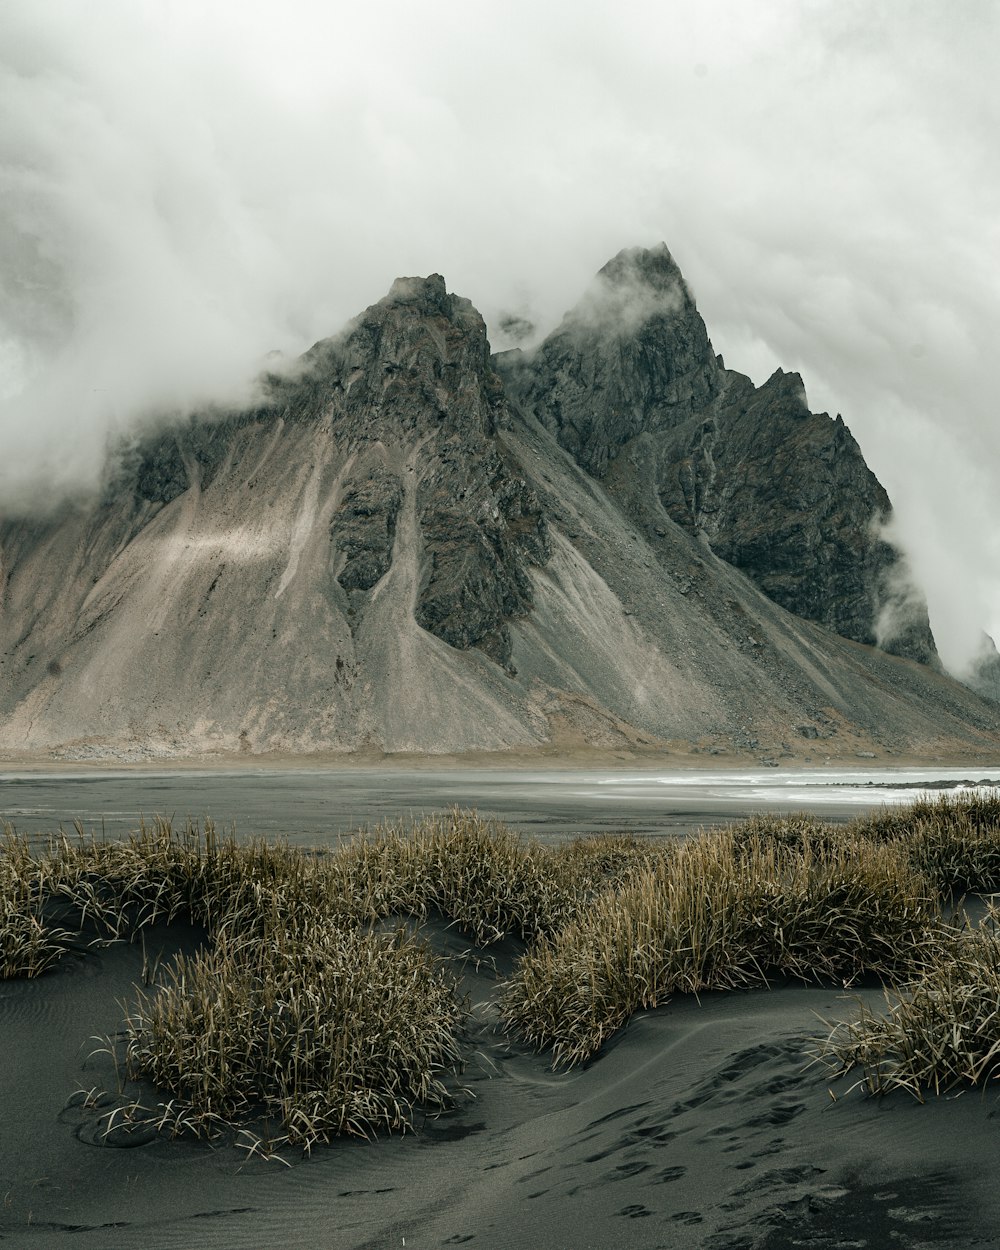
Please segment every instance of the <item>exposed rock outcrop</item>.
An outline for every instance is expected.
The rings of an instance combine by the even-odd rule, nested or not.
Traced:
[[[398,279],[388,297],[359,317],[342,338],[315,350],[315,373],[327,380],[325,418],[338,436],[358,444],[398,445],[402,434],[414,449],[415,457],[406,470],[414,475],[416,512],[424,565],[415,612],[419,624],[454,647],[478,646],[502,665],[510,660],[509,620],[529,610],[533,596],[527,567],[547,560],[546,524],[531,489],[503,453],[495,434],[507,417],[504,391],[491,363],[485,325],[469,301],[448,293],[439,274],[427,279]],[[348,558],[340,577],[341,586],[370,591],[388,568],[403,491],[398,478],[381,466],[353,481],[333,522],[334,535]],[[315,375],[304,384],[313,388]]]
[[[898,553],[879,536],[892,507],[842,419],[809,412],[801,377],[779,370],[759,389],[716,357],[690,292],[666,247],[622,252],[601,271],[592,290],[533,354],[504,353],[497,362],[513,397],[638,517],[637,474],[665,515],[695,535],[703,535],[717,554],[745,572],[780,605],[849,638],[933,664],[938,662],[924,604],[901,599],[896,590]],[[894,623],[895,632],[877,631],[879,619]]]
[[[442,276],[398,279],[387,297],[358,317],[342,335],[315,345],[290,375],[267,378],[269,400],[251,414],[226,415],[208,423],[196,421],[151,439],[132,451],[121,471],[137,497],[154,505],[167,504],[190,488],[206,489],[249,417],[259,423],[318,422],[355,455],[330,522],[331,541],[342,557],[336,579],[347,592],[370,592],[390,568],[404,489],[400,474],[408,452],[424,569],[415,613],[419,624],[459,649],[477,645],[503,665],[510,659],[509,620],[531,608],[532,592],[527,566],[547,560],[546,526],[531,490],[496,442],[497,427],[508,419],[504,391],[492,365],[484,322],[469,301],[448,293]],[[363,611],[364,601],[353,601],[352,613]]]
[[[370,591],[389,569],[394,545],[397,519],[403,500],[403,490],[399,479],[377,461],[363,476],[355,475],[345,487],[342,501],[331,522],[331,533],[344,555],[344,563],[338,574],[338,581],[346,590]]]
[[[720,389],[719,370],[702,320],[682,276],[666,247],[651,251],[622,251],[599,272],[591,289],[530,358],[517,351],[501,354],[497,361],[508,387],[528,412],[542,422],[586,470],[601,479],[629,442],[641,434],[672,431],[708,406]]]

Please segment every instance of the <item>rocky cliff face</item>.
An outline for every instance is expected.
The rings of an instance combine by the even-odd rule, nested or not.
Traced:
[[[532,361],[501,361],[515,404],[493,365],[481,317],[437,277],[398,280],[388,296],[267,385],[267,400],[251,411],[194,420],[145,440],[118,459],[101,499],[41,521],[0,519],[0,751],[133,759],[200,752],[566,750],[581,746],[754,752],[760,757],[986,749],[1000,746],[1000,711],[938,673],[842,638],[780,605],[784,599],[822,617],[824,585],[836,601],[840,624],[858,619],[890,553],[878,547],[858,513],[883,504],[844,425],[807,414],[794,379],[782,374],[758,390],[720,365],[669,256],[661,251],[639,265],[621,257],[604,273],[603,286]],[[801,575],[805,560],[819,572],[819,590]]]
[[[592,290],[533,354],[506,353],[497,360],[510,392],[523,409],[541,422],[575,458],[636,514],[660,511],[689,532],[704,537],[718,555],[746,573],[770,597],[791,611],[849,638],[932,664],[938,662],[925,608],[896,591],[898,554],[879,537],[879,524],[890,514],[890,503],[842,419],[809,412],[801,377],[778,370],[760,389],[717,359],[691,294],[666,247],[622,252],[601,271]],[[637,467],[641,462],[647,499],[636,499]]]
[[[503,388],[491,364],[485,325],[468,300],[448,294],[440,274],[426,279],[398,279],[388,297],[359,317],[343,339],[317,350],[305,385],[321,388],[327,399],[321,413],[337,436],[363,451],[345,484],[343,501],[333,516],[331,534],[345,561],[337,576],[341,586],[353,592],[369,593],[390,568],[398,515],[404,501],[403,483],[386,463],[386,450],[404,435],[416,453],[414,502],[424,564],[414,612],[417,623],[453,647],[478,647],[501,664],[509,664],[511,645],[508,622],[531,608],[533,594],[527,568],[548,559],[546,526],[534,494],[496,439],[499,427],[509,420]],[[293,387],[284,404],[293,412],[303,407]]]
[[[497,362],[512,394],[593,476],[604,479],[611,465],[632,440],[644,434],[672,431],[706,408],[720,391],[719,371],[704,324],[676,264],[665,247],[653,251],[623,251],[599,271],[594,286],[530,358],[518,351],[501,354]]]
[[[509,420],[503,389],[491,363],[485,325],[468,300],[448,294],[442,276],[397,280],[387,297],[358,317],[342,335],[315,345],[289,377],[274,375],[266,381],[271,400],[250,414],[236,414],[211,423],[195,422],[150,441],[130,458],[116,484],[152,505],[165,504],[192,488],[207,489],[248,423],[274,427],[292,422],[326,428],[332,445],[348,458],[336,484],[330,523],[331,564],[338,586],[348,594],[350,618],[364,614],[369,594],[391,568],[400,512],[411,489],[422,563],[414,615],[421,626],[458,649],[476,646],[504,665],[510,659],[509,621],[531,608],[532,592],[527,567],[548,558],[546,527],[535,497],[496,439],[498,426]]]

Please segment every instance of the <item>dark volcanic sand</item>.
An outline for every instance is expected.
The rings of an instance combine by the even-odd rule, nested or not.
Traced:
[[[92,1051],[121,1026],[120,1002],[142,974],[142,950],[122,945],[76,958],[36,982],[0,982],[0,1243],[19,1250],[295,1246],[336,1250],[406,1250],[463,1244],[492,1248],[698,1247],[704,1250],[790,1250],[794,1246],[917,1250],[1000,1246],[1000,1198],[993,1180],[1000,1130],[994,1100],[973,1093],[920,1106],[902,1094],[877,1103],[837,1087],[835,1102],[821,1068],[804,1069],[822,1017],[841,1018],[852,1006],[835,990],[791,985],[759,992],[681,999],[634,1020],[600,1058],[583,1070],[553,1074],[546,1060],[494,1035],[490,1010],[477,1007],[465,1081],[476,1097],[407,1138],[340,1142],[304,1160],[289,1153],[291,1168],[250,1158],[234,1147],[136,1137],[132,1146],[103,1143],[99,1109],[80,1108],[74,1090],[117,1088],[112,1060]],[[107,810],[112,831],[132,826],[138,811],[235,819],[243,833],[286,833],[299,845],[334,840],[339,831],[457,803],[496,812],[543,839],[602,828],[683,832],[757,810],[761,797],[709,789],[691,795],[649,785],[598,787],[584,774],[515,772],[358,774],[334,773],[119,775],[0,777],[0,809],[26,830],[48,830],[81,814],[89,825]],[[859,810],[858,801],[810,805],[796,792],[782,806],[817,806],[824,818],[845,818]],[[482,1004],[497,987],[484,970],[467,981],[473,1003]],[[444,951],[462,949],[454,933],[434,931],[431,938]],[[170,940],[195,940],[175,929]]]
[[[253,1159],[230,1147],[154,1140],[128,1147],[101,1144],[98,1113],[70,1104],[76,1088],[114,1087],[114,1069],[106,1054],[87,1058],[95,1036],[115,1031],[122,1017],[116,1002],[141,975],[142,951],[120,946],[79,958],[36,982],[0,982],[0,1030],[6,1053],[0,1076],[0,1239],[18,1250],[219,1247],[299,1246],[351,1250],[454,1246],[602,1250],[610,1247],[787,1250],[797,1246],[965,1249],[1000,1245],[1000,1200],[994,1180],[1000,1126],[993,1099],[970,1094],[921,1106],[903,1095],[876,1102],[838,1088],[835,1102],[821,1068],[804,1069],[820,1016],[839,1017],[851,1007],[836,990],[795,986],[680,1000],[635,1019],[595,1063],[568,1074],[551,1072],[545,1058],[503,1043],[483,1002],[497,987],[485,971],[467,974],[476,1014],[465,1079],[476,1097],[404,1138],[339,1142],[306,1160],[289,1153],[290,1168]],[[455,934],[437,929],[429,934],[440,950],[462,950]],[[146,946],[154,958],[163,934]]]

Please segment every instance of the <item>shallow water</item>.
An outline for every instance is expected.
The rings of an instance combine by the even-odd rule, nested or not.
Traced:
[[[828,820],[841,821],[880,804],[910,801],[923,785],[1000,778],[1000,764],[969,769],[799,770],[668,771],[660,769],[598,770],[404,770],[346,769],[174,772],[89,771],[78,774],[0,773],[0,820],[9,820],[23,833],[48,833],[79,820],[88,828],[118,833],[135,826],[138,817],[211,818],[246,835],[284,836],[299,845],[328,844],[361,827],[413,818],[456,806],[503,818],[515,828],[545,840],[557,840],[574,834],[624,829],[640,835],[682,834],[746,817],[754,812],[808,810]]]

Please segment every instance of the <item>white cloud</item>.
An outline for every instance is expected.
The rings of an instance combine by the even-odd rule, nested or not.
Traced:
[[[897,506],[896,532],[929,596],[934,626],[948,663],[960,666],[982,627],[1000,636],[1000,428],[994,410],[990,355],[1000,322],[1000,102],[992,87],[1000,13],[986,0],[954,6],[833,0],[539,5],[517,0],[499,10],[453,3],[340,5],[131,0],[9,0],[0,10],[0,498],[19,505],[96,478],[110,431],[212,399],[236,398],[269,349],[297,352],[382,295],[397,274],[439,271],[496,325],[509,312],[549,329],[620,247],[666,240],[698,299],[718,351],[760,381],[777,365],[802,371],[812,405],[842,412]]]

